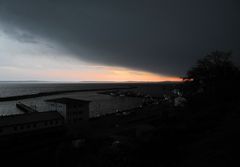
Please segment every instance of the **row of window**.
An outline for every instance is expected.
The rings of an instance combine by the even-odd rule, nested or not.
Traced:
[[[36,128],[37,126],[37,125],[35,122],[34,124],[30,124],[18,126],[14,127],[14,129],[15,131],[19,129],[23,130],[24,129]],[[44,121],[44,125],[46,126],[51,125],[56,125],[60,122],[57,120],[52,120],[48,121]]]
[[[13,127],[14,131],[22,130],[26,129],[37,128],[38,126],[38,124],[36,123],[31,123],[33,124],[28,124],[15,126]],[[59,124],[60,121],[58,120],[52,120],[48,121],[44,121],[44,125],[47,126],[49,126],[50,124],[50,126]],[[0,128],[0,133],[4,132],[2,131],[4,130]]]

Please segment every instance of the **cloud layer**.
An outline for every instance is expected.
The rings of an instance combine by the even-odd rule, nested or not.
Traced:
[[[39,38],[43,38],[52,42],[60,46],[67,52],[83,60],[95,63],[139,69],[156,73],[170,75],[183,75],[188,68],[199,58],[208,52],[216,49],[225,50],[233,50],[235,54],[235,60],[239,63],[240,23],[240,4],[238,0],[185,0],[181,1],[177,0],[121,0],[117,1],[111,0],[40,0],[0,0],[0,26],[6,33],[23,42],[37,43]]]

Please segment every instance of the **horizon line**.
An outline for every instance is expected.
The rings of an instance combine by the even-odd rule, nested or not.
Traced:
[[[72,81],[56,80],[53,81],[49,80],[0,80],[0,82],[48,82],[63,83],[156,83],[171,82],[182,82],[182,80],[176,81],[167,80],[165,81]]]

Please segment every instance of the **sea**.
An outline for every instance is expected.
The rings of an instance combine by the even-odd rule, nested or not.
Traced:
[[[90,117],[95,117],[107,114],[130,109],[135,108],[141,105],[144,99],[140,97],[112,96],[104,94],[99,94],[99,91],[84,91],[82,92],[65,93],[59,94],[39,97],[20,100],[10,101],[0,101],[0,116],[9,115],[20,114],[24,113],[16,107],[16,103],[21,102],[35,109],[40,112],[49,111],[50,109],[46,102],[46,100],[64,97],[91,101],[90,106]],[[0,98],[5,97],[17,96],[34,94],[44,92],[66,91],[73,90],[85,90],[100,89],[121,88],[125,88],[134,87],[134,91],[138,92],[147,96],[151,96],[156,97],[160,96],[167,92],[175,86],[175,83],[124,83],[97,83],[93,82],[87,83],[83,82],[73,83],[47,82],[27,81],[29,82],[0,82]]]
[[[99,94],[99,91],[88,91],[84,92],[64,93],[61,94],[39,97],[20,100],[12,101],[8,101],[0,102],[0,116],[9,115],[20,114],[24,113],[16,107],[16,102],[21,102],[35,109],[40,112],[49,111],[50,109],[45,101],[49,99],[59,98],[63,97],[67,97],[77,99],[87,100],[91,101],[90,106],[90,117],[95,117],[118,111],[125,110],[137,107],[137,106],[141,105],[143,99],[136,97],[117,97],[103,94]],[[0,82],[0,97],[7,97],[25,95],[34,94],[44,92],[64,91],[73,90],[81,90],[98,89],[121,88],[125,88],[129,86],[128,84],[118,83],[67,83],[45,82]]]

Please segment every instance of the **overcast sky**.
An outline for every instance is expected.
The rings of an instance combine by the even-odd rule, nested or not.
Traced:
[[[121,80],[133,80],[132,77],[139,77],[137,80],[141,80],[140,76],[147,75],[157,80],[159,76],[183,76],[188,68],[207,53],[216,50],[232,50],[234,54],[233,59],[238,65],[240,62],[240,0],[139,0],[0,0],[0,63],[1,67],[0,78],[5,79],[37,79],[50,80],[54,75],[49,75],[55,69],[55,79],[60,80],[65,79],[60,76],[56,78],[56,73],[75,74],[68,80],[116,80],[116,70],[120,77],[127,76],[129,77]]]

